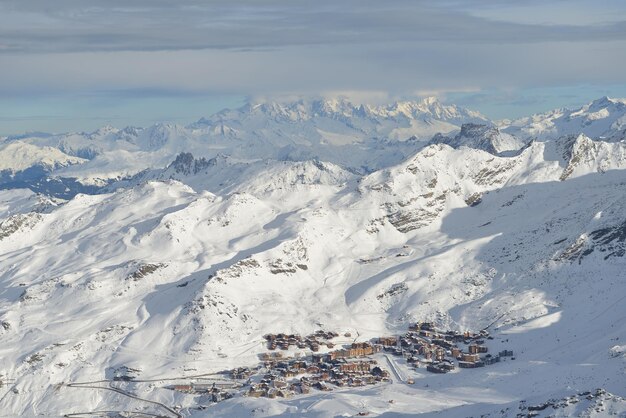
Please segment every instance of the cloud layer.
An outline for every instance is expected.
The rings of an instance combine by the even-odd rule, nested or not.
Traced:
[[[244,96],[296,94],[316,94],[339,91],[386,93],[392,96],[410,96],[424,92],[474,92],[482,90],[510,90],[583,84],[606,85],[626,84],[622,69],[626,66],[626,7],[620,0],[574,1],[421,0],[318,0],[234,0],[230,1],[168,0],[82,0],[32,1],[7,0],[0,3],[0,93],[6,98],[26,99],[47,96],[118,94],[120,101],[132,94],[173,95],[229,95]]]
[[[130,1],[58,0],[53,3],[43,0],[27,1],[7,1],[0,4],[0,35],[4,52],[68,52],[132,50],[139,51],[197,49],[260,49],[314,45],[349,45],[360,46],[372,43],[422,42],[489,43],[530,43],[560,41],[568,42],[626,40],[626,25],[624,21],[614,21],[601,24],[534,24],[495,20],[470,11],[493,11],[494,1],[467,1],[462,3],[444,0],[436,1],[404,0],[387,1],[357,0],[321,0],[314,2],[299,0],[269,0],[263,1],[239,0],[227,2],[187,0],[170,1],[154,0],[138,0]],[[526,0],[528,14],[539,13],[543,9]],[[576,2],[563,2],[563,12],[574,7]],[[543,21],[545,16],[536,16],[537,21]]]

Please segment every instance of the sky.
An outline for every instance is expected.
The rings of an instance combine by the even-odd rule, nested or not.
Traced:
[[[476,110],[493,119],[514,118],[559,107],[576,107],[601,96],[626,97],[626,2],[622,0],[378,0],[231,0],[227,1],[201,0],[0,0],[0,135],[34,131],[58,132],[94,130],[101,126],[144,126],[161,120],[186,124],[227,107],[237,107],[251,100],[306,96],[320,97],[345,96],[357,102],[381,102],[432,96]]]

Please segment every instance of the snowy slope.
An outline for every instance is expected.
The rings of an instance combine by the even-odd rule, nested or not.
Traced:
[[[539,114],[500,124],[500,128],[506,132],[521,138],[555,139],[562,136],[582,133],[592,138],[613,138],[614,140],[623,139],[623,135],[616,137],[616,133],[623,133],[626,128],[626,101],[622,99],[615,99],[603,97],[577,109],[558,109],[547,113]]]
[[[113,190],[122,187],[133,187],[148,181],[155,181],[176,180],[182,182],[196,190],[208,190],[215,193],[226,193],[238,191],[264,195],[272,192],[291,193],[297,192],[299,188],[306,188],[318,186],[339,186],[349,181],[356,179],[356,175],[334,164],[317,161],[303,161],[299,162],[266,160],[248,161],[238,160],[228,156],[220,155],[208,160],[204,157],[196,158],[190,153],[181,153],[164,169],[147,170],[140,173],[127,180],[114,183],[108,189]]]
[[[525,145],[523,141],[511,135],[502,132],[496,127],[477,124],[463,124],[459,133],[453,137],[450,137],[439,134],[435,135],[430,143],[443,143],[456,148],[463,146],[471,148],[483,150],[495,155],[507,152],[514,152],[518,151]]]
[[[90,133],[48,134],[28,134],[6,138],[3,142],[8,146],[32,149],[57,149],[66,160],[50,166],[50,175],[31,176],[15,186],[51,193],[58,189],[65,190],[63,197],[110,186],[114,182],[127,179],[145,171],[162,169],[172,162],[179,153],[188,152],[199,158],[210,160],[221,155],[243,162],[253,162],[261,160],[290,161],[318,160],[336,164],[350,171],[366,173],[393,166],[414,154],[428,143],[445,143],[456,148],[462,146],[485,150],[494,154],[515,153],[531,140],[547,141],[582,133],[593,139],[616,143],[624,141],[626,129],[625,118],[626,105],[621,100],[601,98],[576,110],[561,109],[511,122],[500,122],[499,127],[480,114],[454,105],[445,105],[432,98],[416,102],[407,101],[381,105],[355,104],[343,99],[251,103],[235,110],[225,110],[185,127],[161,123],[145,128],[130,127],[119,129],[107,126]],[[54,182],[64,179],[58,187],[47,189],[43,187],[49,178]],[[38,162],[21,158],[23,169]],[[47,153],[53,157],[57,151]]]
[[[75,164],[80,164],[86,161],[86,160],[68,155],[57,149],[50,146],[40,147],[21,142],[8,143],[0,144],[0,171],[19,172],[34,167],[39,167],[49,171]]]
[[[539,416],[619,416],[625,413],[626,301],[626,143],[576,133],[527,143],[489,126],[465,125],[458,135],[437,136],[434,141],[379,141],[380,148],[362,149],[373,137],[351,143],[334,128],[330,162],[319,158],[279,159],[266,134],[258,149],[211,148],[210,120],[188,128],[163,125],[153,129],[103,129],[91,136],[63,137],[66,154],[81,154],[90,160],[61,170],[107,186],[63,201],[21,189],[0,190],[0,411],[9,416],[51,416],[94,411],[130,411],[175,417],[156,400],[185,417],[353,416],[367,411],[371,416],[400,417],[417,415],[514,417],[536,411]],[[441,327],[460,331],[490,328],[493,351],[512,347],[516,358],[492,366],[440,375],[410,370],[402,359],[392,367],[417,381],[411,386],[394,377],[393,383],[357,388],[343,388],[280,400],[239,397],[213,405],[205,396],[180,393],[165,387],[189,377],[257,363],[265,349],[263,335],[272,331],[305,334],[323,328],[353,335],[347,342],[403,332],[412,321],[431,320]],[[469,116],[427,100],[420,104],[357,108],[339,100],[239,110],[258,123],[271,115],[272,131],[292,132],[313,121],[319,127],[330,121],[355,126],[370,118],[406,119],[427,113],[454,125]],[[224,112],[220,143],[246,144],[241,126],[256,126],[241,115]],[[391,157],[375,172],[335,163],[344,155],[377,157],[376,151]],[[120,375],[133,376],[145,382],[101,382],[78,388],[74,383],[108,380]],[[23,142],[37,148],[62,138],[41,136]],[[142,399],[126,397],[110,388],[126,389]],[[136,156],[145,156],[148,163],[129,165]],[[315,155],[326,148],[314,141]],[[398,150],[414,150],[404,159]],[[23,144],[14,137],[7,144]]]
[[[63,205],[44,212],[31,210],[16,193],[20,215],[3,218],[0,233],[0,313],[2,340],[0,373],[12,382],[0,395],[0,408],[17,415],[105,410],[140,410],[157,413],[159,408],[105,391],[68,387],[65,383],[110,378],[124,369],[158,382],[134,387],[143,397],[182,407],[186,416],[241,416],[256,411],[257,416],[296,413],[309,417],[359,413],[364,408],[376,414],[410,414],[440,410],[493,412],[497,404],[516,405],[523,399],[548,399],[602,387],[622,397],[625,358],[619,354],[619,337],[625,335],[623,231],[626,179],[620,166],[599,173],[596,166],[573,172],[560,182],[566,159],[545,161],[546,143],[534,143],[515,157],[497,157],[480,150],[433,144],[397,166],[359,178],[331,164],[315,162],[239,164],[226,159],[214,164],[235,165],[237,183],[208,192],[201,189],[203,176],[212,177],[209,162],[182,155],[165,171],[195,185],[193,189],[175,180],[147,181],[101,196],[80,195]],[[194,413],[195,397],[168,391],[160,378],[205,373],[256,362],[265,332],[310,332],[320,327],[353,332],[360,340],[401,330],[416,319],[426,319],[457,330],[491,327],[502,347],[514,346],[518,359],[491,368],[443,376],[418,372],[416,386],[394,384],[279,401],[237,398]]]
[[[90,160],[80,166],[58,170],[55,174],[60,177],[77,178],[82,184],[104,186],[109,182],[132,176],[146,169],[163,168],[181,152],[190,152],[196,156],[211,159],[221,154],[244,160],[266,159],[299,161],[317,159],[334,163],[353,170],[370,171],[398,163],[419,148],[421,142],[426,141],[436,133],[456,131],[464,122],[491,123],[478,113],[451,105],[444,105],[432,98],[417,102],[399,102],[382,106],[357,105],[343,99],[325,100],[301,100],[287,103],[273,102],[249,104],[235,110],[225,110],[185,127],[168,124],[157,124],[147,128],[130,127],[119,129],[107,126],[91,133],[73,133],[56,135],[36,134],[8,137],[7,142],[53,147],[69,155]]]

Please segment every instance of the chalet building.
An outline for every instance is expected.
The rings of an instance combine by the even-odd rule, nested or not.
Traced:
[[[298,361],[295,361],[291,363],[291,367],[294,369],[306,369],[308,365],[306,361],[302,360]]]
[[[470,354],[485,353],[489,352],[488,351],[488,349],[486,346],[477,344],[470,344],[468,348]]]
[[[439,366],[441,368],[447,371],[451,371],[455,369],[455,367],[453,363],[443,361],[445,362],[440,363]]]
[[[316,374],[314,373],[319,373],[320,370],[319,367],[315,366],[309,366],[306,370],[307,373]]]
[[[500,362],[500,356],[494,356],[488,355],[484,358],[483,362],[484,361],[486,365],[491,365]]]
[[[447,371],[438,364],[436,364],[432,363],[427,366],[427,371],[434,373],[441,374],[447,373]]]
[[[389,377],[389,372],[386,370],[385,370],[378,366],[376,366],[372,369],[371,370],[371,374],[374,376],[385,377]]]
[[[310,393],[310,386],[307,384],[303,383],[299,382],[301,383],[292,384],[289,389],[298,394],[306,394]]]
[[[407,364],[411,365],[416,368],[419,368],[420,358],[414,355],[407,359]]]
[[[321,361],[327,360],[328,361],[333,361],[339,359],[362,357],[374,354],[377,351],[374,346],[368,343],[353,343],[351,347],[346,349],[338,350],[329,353],[325,356],[321,356]],[[313,361],[320,361],[320,357],[316,357]]]
[[[276,396],[282,398],[287,398],[291,397],[291,393],[287,390],[283,389],[279,389],[276,393]]]
[[[478,354],[474,354],[462,353],[461,356],[461,361],[466,362],[476,362],[480,360],[480,358]]]
[[[253,385],[254,386],[251,386],[247,393],[247,396],[259,398],[260,397],[266,396],[267,392],[267,391],[258,387]]]
[[[482,361],[469,362],[467,361],[459,361],[458,366],[459,364],[459,368],[473,368],[484,367],[485,365],[486,364]]]
[[[445,351],[444,349],[439,347],[435,351],[435,360],[438,361],[443,361],[445,357]]]
[[[352,362],[350,363],[340,364],[339,368],[341,372],[348,373],[370,373],[370,364],[367,362]]]
[[[286,381],[282,380],[273,380],[270,386],[278,389],[282,389],[287,387],[288,385]]]
[[[173,390],[181,392],[190,393],[194,391],[194,389],[193,385],[185,384],[181,385],[175,385],[173,386]]]
[[[233,379],[240,380],[244,380],[249,378],[252,374],[252,370],[246,367],[241,367],[243,368],[237,368],[232,370],[231,373],[231,378]]]
[[[331,390],[328,386],[321,382],[318,382],[313,385],[313,387],[316,389],[323,391],[329,391]]]
[[[444,339],[437,338],[433,338],[432,341],[432,343],[438,346],[448,349],[452,348],[452,344]]]
[[[430,352],[430,349],[428,345],[424,343],[419,343],[416,348],[416,350],[419,354],[424,355],[428,352]]]
[[[418,322],[409,326],[409,331],[413,331],[416,332],[421,330],[430,331],[434,331],[435,329],[434,324],[431,322]]]
[[[384,347],[392,347],[397,345],[397,341],[398,341],[397,337],[380,337],[377,342]]]

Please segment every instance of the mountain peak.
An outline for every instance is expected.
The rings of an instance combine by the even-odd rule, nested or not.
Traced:
[[[599,98],[592,101],[589,105],[589,109],[602,109],[617,103],[617,102],[607,96],[604,96]]]
[[[437,97],[435,96],[429,96],[422,99],[421,104],[428,106],[436,105],[441,103]]]
[[[536,114],[529,118],[522,118],[503,125],[503,131],[516,135],[523,138],[556,139],[563,136],[582,133],[594,139],[606,138],[614,136],[616,130],[620,130],[624,125],[626,118],[626,100],[611,98],[603,96],[575,109],[564,108],[540,114]]]
[[[460,132],[454,137],[448,137],[441,134],[437,134],[432,138],[431,143],[444,143],[454,148],[465,147],[483,150],[492,154],[497,155],[507,152],[519,151],[525,145],[518,138],[501,132],[497,127],[484,124],[470,123],[462,124]]]

